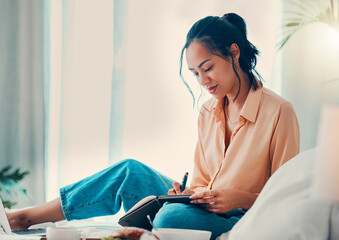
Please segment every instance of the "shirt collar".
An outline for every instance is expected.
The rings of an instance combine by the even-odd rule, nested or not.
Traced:
[[[251,88],[246,99],[241,111],[240,112],[240,116],[241,116],[249,121],[254,122],[256,121],[256,118],[258,113],[261,97],[263,91],[263,87],[259,87],[256,91],[252,88]],[[220,115],[223,114],[224,103],[224,99],[220,99],[215,101],[212,107],[214,117],[216,117],[218,122],[220,119]]]
[[[256,121],[256,118],[258,113],[261,97],[263,91],[263,87],[260,87],[256,90],[255,91],[252,87],[250,90],[243,106],[241,112],[240,110],[240,115],[249,121],[254,122]]]
[[[224,102],[223,98],[222,100],[219,99],[215,101],[213,108],[213,114],[214,116],[217,120],[218,122],[221,118],[221,114],[223,114]]]

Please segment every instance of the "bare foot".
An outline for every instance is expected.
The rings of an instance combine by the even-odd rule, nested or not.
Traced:
[[[9,223],[12,230],[19,230],[26,229],[32,225],[48,222],[54,222],[66,219],[62,210],[60,197],[53,200],[44,204],[29,208],[22,209],[17,211],[10,212],[6,212]]]
[[[30,218],[29,220],[28,218],[24,211],[19,210],[19,211],[10,212],[6,212],[7,217],[11,228],[13,230],[19,230],[26,229],[30,226],[32,225]]]

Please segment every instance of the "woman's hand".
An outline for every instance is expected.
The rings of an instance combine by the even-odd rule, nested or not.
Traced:
[[[172,184],[173,188],[169,189],[168,194],[169,195],[174,195],[189,194],[194,194],[194,191],[188,188],[186,188],[182,193],[180,189],[180,184],[177,182],[175,182]]]
[[[194,194],[190,198],[192,199],[191,203],[196,204],[203,204],[203,207],[207,210],[211,212],[218,213],[225,213],[233,209],[239,208],[243,208],[248,209],[252,206],[254,202],[257,197],[257,194],[251,193],[236,189],[232,189],[229,188],[225,189],[214,189]]]

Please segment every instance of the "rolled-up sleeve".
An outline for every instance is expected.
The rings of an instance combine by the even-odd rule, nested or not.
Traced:
[[[271,169],[271,175],[282,165],[293,157],[298,154],[299,150],[299,142],[300,138],[298,121],[294,109],[290,103],[281,104],[276,115],[276,124],[270,145],[270,156],[272,164]]]

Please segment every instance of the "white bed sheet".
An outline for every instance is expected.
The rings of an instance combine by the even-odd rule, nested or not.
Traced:
[[[257,239],[264,240],[284,240],[288,239],[295,240],[317,240],[328,239],[330,215],[331,205],[323,202],[317,201],[314,196],[314,190],[313,185],[315,154],[316,149],[312,149],[301,153],[282,166],[269,180],[260,194],[252,207],[234,227],[227,237],[220,239],[239,240]],[[338,215],[334,218],[337,219]]]

